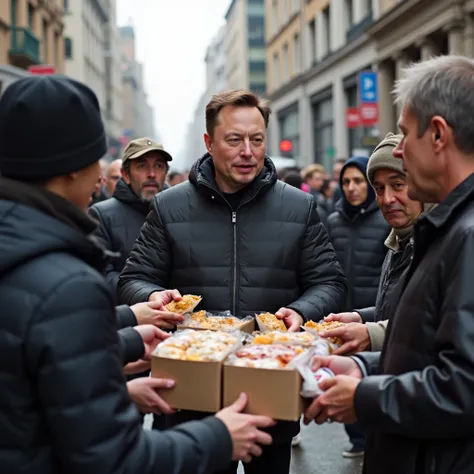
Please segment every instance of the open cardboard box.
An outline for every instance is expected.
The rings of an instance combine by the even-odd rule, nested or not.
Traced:
[[[163,358],[152,354],[151,369],[151,376],[157,378],[168,378],[175,381],[175,385],[173,388],[164,390],[160,392],[160,396],[169,404],[174,408],[181,409],[209,412],[216,412],[220,410],[221,406],[222,384],[222,362],[214,362],[192,361]]]
[[[304,410],[305,405],[300,393],[302,382],[302,377],[296,369],[269,369],[242,367],[223,365],[223,406],[228,406],[234,402],[242,392],[247,393],[249,401],[244,413],[266,415],[278,420],[298,421]]]
[[[248,321],[238,328],[233,329],[235,330],[240,331],[250,334],[254,333],[255,327],[255,320],[253,319]],[[192,327],[184,325],[178,325],[176,330],[213,330],[215,329],[206,328],[202,328]]]

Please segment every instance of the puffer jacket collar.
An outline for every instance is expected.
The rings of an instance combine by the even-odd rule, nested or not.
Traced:
[[[358,211],[355,215],[351,217],[345,212],[343,199],[341,198],[335,205],[335,211],[339,212],[347,221],[353,222],[362,215],[366,214],[370,214],[379,210],[377,202],[373,201],[367,208],[363,208]]]
[[[200,191],[212,197],[217,194],[221,199],[225,201],[224,197],[217,185],[215,178],[215,170],[212,157],[209,153],[205,153],[201,158],[196,161],[191,170],[189,176],[189,181]],[[248,202],[261,193],[269,190],[274,185],[277,180],[277,174],[275,166],[269,157],[265,156],[264,166],[262,170],[253,182],[248,185],[243,198],[242,203]]]
[[[150,202],[146,202],[141,200],[135,193],[130,186],[125,183],[121,177],[117,183],[113,197],[119,201],[131,207],[143,215],[147,216],[150,210]]]

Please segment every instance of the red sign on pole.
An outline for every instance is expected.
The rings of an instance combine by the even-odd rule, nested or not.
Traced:
[[[365,126],[372,126],[377,124],[379,120],[379,111],[377,103],[361,103],[360,106],[360,116],[361,124]]]
[[[40,65],[33,65],[28,67],[28,72],[29,72],[34,75],[50,75],[55,74],[55,66],[51,65],[48,65],[42,64]]]
[[[346,124],[348,128],[355,128],[361,125],[361,120],[359,108],[355,107],[350,107],[346,109]]]

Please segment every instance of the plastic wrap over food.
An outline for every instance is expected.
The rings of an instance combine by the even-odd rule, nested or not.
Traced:
[[[165,358],[193,361],[222,361],[232,352],[240,348],[248,335],[239,331],[232,332],[216,331],[202,331],[184,330],[175,332],[172,336],[160,343],[155,350],[153,355]]]
[[[291,360],[303,353],[305,349],[300,346],[292,346],[277,344],[269,345],[265,344],[261,345],[246,345],[230,355],[226,360],[226,364],[235,366],[268,369],[286,369]]]
[[[190,328],[218,330],[227,331],[238,330],[248,322],[254,319],[250,316],[241,319],[234,316],[228,311],[218,314],[212,314],[203,310],[190,314],[186,314],[184,321],[179,326]]]
[[[263,332],[277,331],[286,332],[287,329],[283,321],[271,313],[263,313],[259,314],[256,314],[255,317],[260,331]]]
[[[182,299],[179,301],[172,301],[164,307],[170,312],[179,314],[183,314],[192,313],[194,310],[202,300],[202,296],[187,294],[186,295],[182,295]]]
[[[315,336],[309,332],[286,332],[273,331],[269,332],[253,332],[253,338],[251,341],[252,344],[275,344],[292,345],[311,346],[315,340]]]
[[[318,339],[326,341],[330,350],[329,354],[330,353],[342,346],[343,342],[340,338],[335,337],[329,338],[320,338],[320,332],[325,331],[329,331],[343,326],[345,324],[337,321],[331,322],[322,321],[318,322],[311,321],[307,321],[304,326],[301,326],[302,329],[316,336]]]
[[[319,386],[319,382],[325,379],[336,376],[330,369],[323,367],[313,372],[312,367],[312,360],[315,355],[318,355],[316,350],[317,348],[317,344],[312,350],[306,351],[294,359],[289,363],[289,367],[298,370],[303,380],[302,386],[300,394],[303,398],[314,398],[322,394],[323,390]]]

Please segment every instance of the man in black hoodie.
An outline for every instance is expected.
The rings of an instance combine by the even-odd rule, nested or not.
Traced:
[[[202,421],[186,424],[164,433],[156,431],[143,432],[136,408],[129,398],[122,370],[116,326],[114,299],[103,277],[104,252],[91,237],[96,228],[95,222],[86,215],[88,203],[99,174],[98,160],[106,151],[106,139],[97,98],[91,90],[82,84],[61,76],[25,77],[6,88],[0,102],[0,376],[0,449],[1,471],[10,474],[51,474],[74,473],[103,474],[139,472],[143,474],[209,474],[225,467],[234,459],[250,460],[252,456],[261,454],[260,444],[268,444],[272,439],[256,427],[267,427],[273,422],[267,418],[240,414],[245,406],[245,396],[228,408]],[[137,360],[145,355],[145,348],[137,332],[138,347]],[[162,305],[173,300],[173,292],[162,292]],[[147,348],[148,356],[153,347],[151,342]]]
[[[146,137],[130,141],[124,151],[121,172],[122,178],[118,181],[112,198],[93,205],[89,210],[90,215],[100,222],[98,236],[107,249],[120,254],[119,258],[109,263],[106,268],[106,278],[115,293],[119,275],[123,268],[134,243],[137,238],[150,210],[150,205],[155,195],[163,190],[165,186],[166,177],[172,157],[161,145]]]

